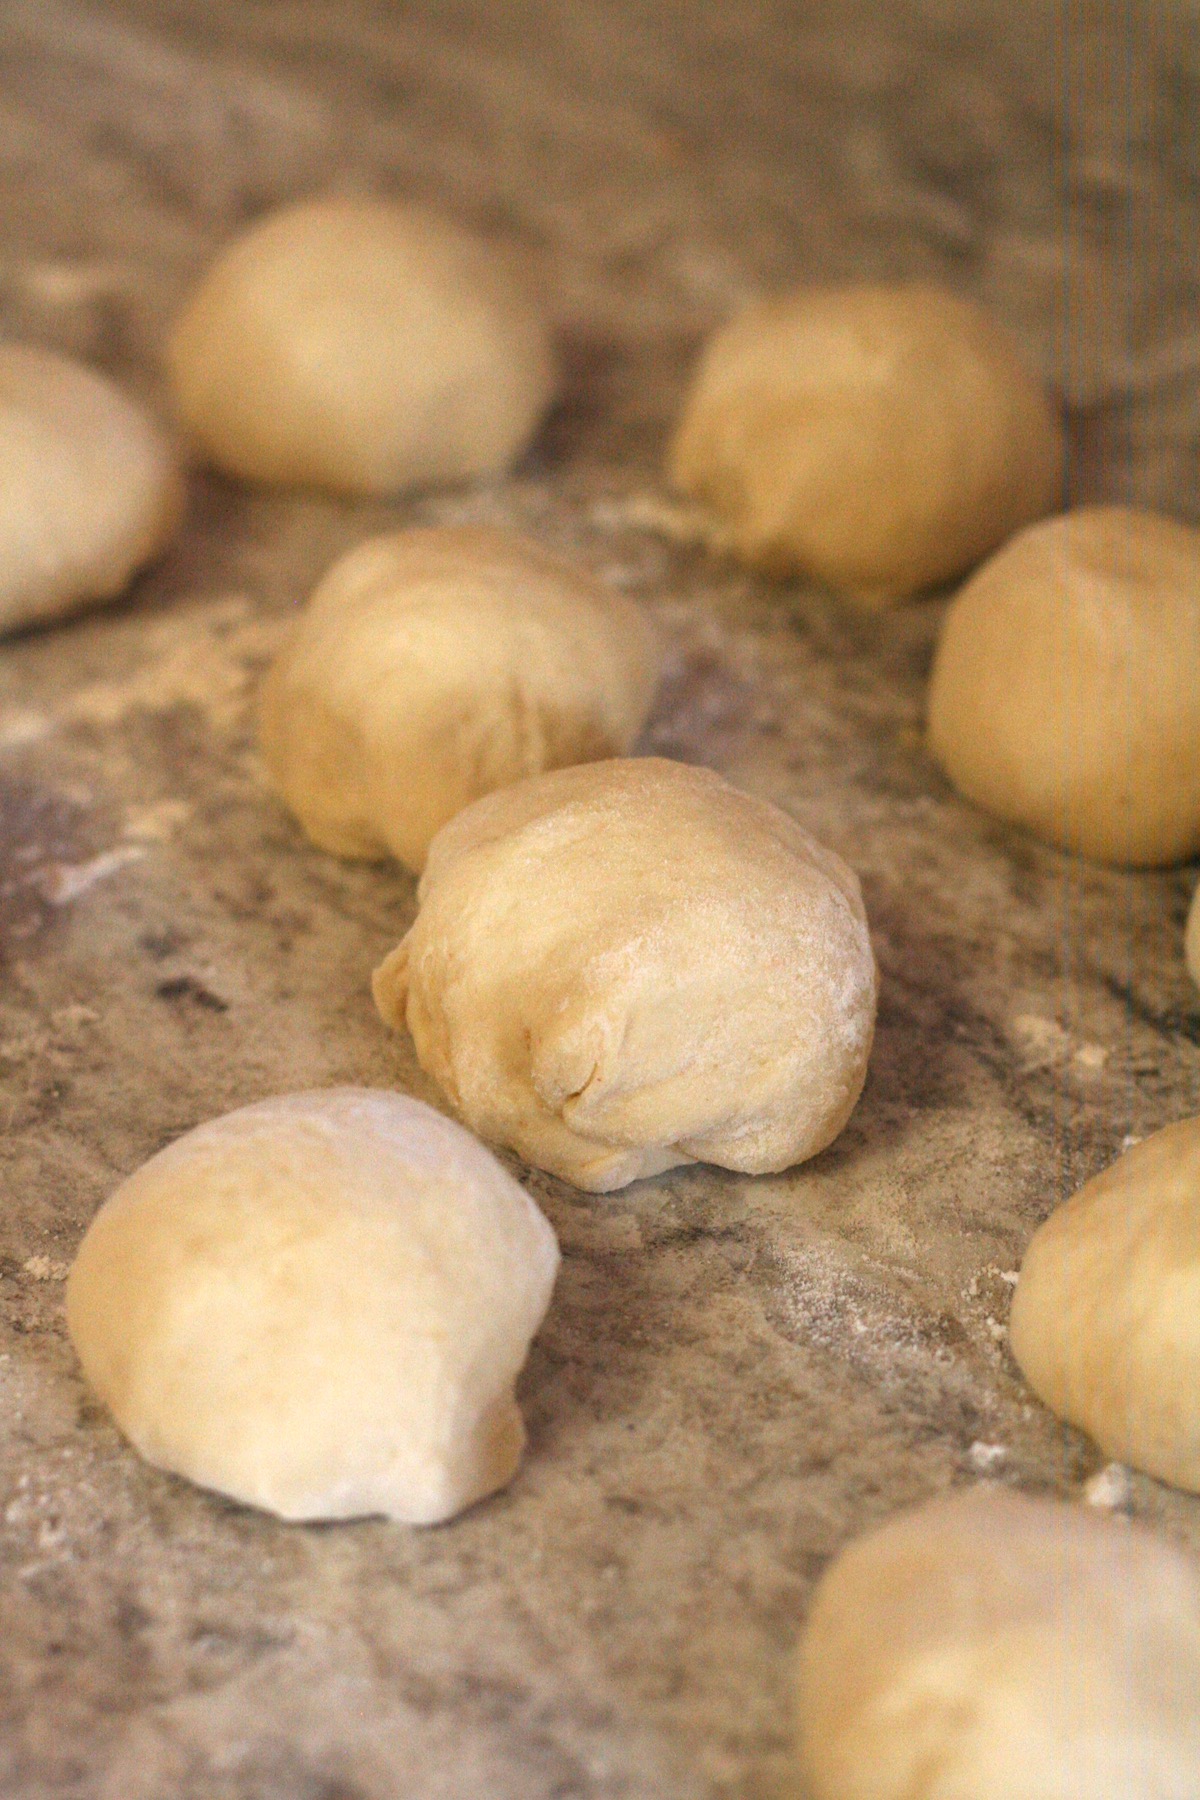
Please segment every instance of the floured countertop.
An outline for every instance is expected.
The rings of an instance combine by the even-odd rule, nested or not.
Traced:
[[[163,323],[232,227],[279,200],[323,188],[413,193],[523,245],[560,320],[568,392],[533,452],[509,482],[387,507],[256,492],[198,474],[182,542],[119,608],[0,646],[3,1214],[0,1230],[0,1790],[8,1800],[617,1800],[780,1800],[787,1793],[788,1663],[812,1582],[841,1543],[907,1501],[983,1478],[1129,1510],[1200,1551],[1200,1501],[1116,1469],[1030,1399],[1005,1346],[1013,1276],[1036,1221],[1129,1140],[1200,1108],[1200,1000],[1182,965],[1182,925],[1197,869],[1131,875],[1085,867],[992,823],[955,799],[921,748],[923,689],[941,601],[871,618],[802,587],[774,587],[703,554],[663,506],[661,447],[700,336],[750,294],[792,278],[942,278],[996,307],[1070,403],[1074,496],[1131,498],[1200,518],[1200,41],[1194,10],[1105,5],[998,4],[625,0],[421,0],[409,7],[295,0],[11,0],[0,17],[0,299],[5,330],[87,356],[154,402]],[[311,848],[264,788],[252,745],[253,688],[289,617],[336,554],[383,525],[468,520],[511,524],[570,554],[654,613],[673,651],[645,748],[705,763],[785,806],[861,871],[883,980],[878,1038],[864,1100],[833,1149],[787,1176],[752,1180],[698,1167],[593,1199],[508,1161],[547,1210],[565,1250],[556,1298],[520,1387],[531,1447],[513,1487],[446,1528],[287,1527],[140,1463],[84,1389],[62,1325],[62,1280],[86,1222],[112,1186],[160,1145],[206,1117],[273,1092],[340,1081],[391,1084],[436,1101],[407,1044],[380,1026],[367,978],[413,916],[413,883],[398,870],[341,863]]]

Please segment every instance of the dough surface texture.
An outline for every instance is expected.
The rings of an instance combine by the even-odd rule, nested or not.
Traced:
[[[488,792],[549,768],[620,754],[631,747],[648,714],[661,663],[654,632],[633,601],[605,589],[568,563],[511,534],[480,526],[406,531],[368,541],[340,561],[321,582],[266,680],[260,715],[261,750],[276,787],[316,843],[340,855],[377,856],[389,851],[414,871],[423,866],[431,838],[456,812]]]
[[[1003,328],[974,304],[936,287],[864,285],[799,291],[752,305],[711,338],[700,359],[670,451],[667,471],[674,486],[708,510],[715,543],[774,575],[802,574],[873,603],[892,602],[963,573],[1013,532],[1059,506],[1064,460],[1063,431],[1039,382],[1028,372]]]
[[[415,1525],[443,1521],[510,1480],[525,1437],[512,1387],[551,1295],[559,1260],[553,1231],[529,1197],[467,1132],[416,1100],[383,1091],[347,1088],[276,1097],[201,1125],[149,1160],[99,1210],[84,1239],[67,1285],[67,1325],[87,1377],[136,1448],[157,1466],[293,1521],[380,1514]]]
[[[411,1031],[420,1060],[473,1130],[584,1189],[602,1192],[696,1159],[751,1173],[780,1170],[823,1149],[844,1126],[864,1083],[875,1019],[876,970],[856,876],[785,813],[728,785],[712,772],[657,758],[595,763],[544,775],[491,795],[458,815],[435,839],[419,890],[419,915],[407,936],[376,973],[373,990],[383,1019]]]
[[[289,206],[252,225],[222,251],[178,316],[167,344],[167,366],[178,414],[199,447],[219,468],[244,479],[380,495],[501,473],[523,451],[552,396],[556,373],[547,328],[501,254],[440,216],[415,205],[367,199],[322,199]]]
[[[957,788],[984,809],[1056,845],[1097,861],[1135,867],[1173,864],[1200,852],[1200,532],[1150,512],[1107,506],[1082,509],[1031,527],[998,552],[964,587],[946,614],[933,668],[928,712],[930,747]]]
[[[1140,1528],[1066,1504],[985,1488],[944,1498],[899,1515],[845,1549],[818,1585],[798,1659],[798,1740],[807,1800],[1135,1800],[1200,1800],[1200,1574],[1190,1558]]]
[[[68,358],[35,346],[0,344],[0,634],[57,619],[88,604],[113,599],[125,589],[136,571],[164,549],[180,521],[184,499],[181,475],[169,440],[143,409],[100,374]]]
[[[1033,1236],[1022,1266],[1010,1320],[1010,1346],[1032,1388],[1055,1413],[1087,1432],[1109,1456],[1183,1488],[1200,1493],[1200,1120],[1199,1116],[1168,1127],[1133,1147],[1052,1214]]]
[[[1185,957],[1188,968],[1194,982],[1200,987],[1200,886],[1194,893],[1188,917],[1185,938]]]

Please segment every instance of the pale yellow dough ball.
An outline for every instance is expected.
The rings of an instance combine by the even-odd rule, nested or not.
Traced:
[[[804,1800],[1141,1800],[1199,1800],[1200,1784],[1200,1573],[1191,1558],[1137,1527],[1080,1508],[992,1489],[975,1489],[904,1512],[850,1545],[821,1578],[798,1659],[798,1724]]]
[[[0,344],[0,633],[55,620],[85,606],[115,598],[125,590],[136,571],[159,554],[175,534],[183,509],[183,483],[174,452],[165,434],[145,411],[104,376],[65,356],[31,345]]]
[[[435,833],[462,808],[488,792],[546,769],[621,754],[630,748],[647,717],[662,660],[653,628],[633,601],[607,590],[573,565],[512,534],[484,527],[410,530],[370,540],[337,563],[317,589],[265,681],[260,714],[260,746],[273,782],[316,843],[338,854],[370,857],[389,852],[419,871]]]
[[[1200,1493],[1200,1117],[1165,1128],[1134,1147],[1049,1216],[1032,1238],[1021,1269],[1010,1320],[1010,1346],[1032,1388],[1055,1413],[1087,1432],[1109,1456],[1183,1488]]]
[[[537,777],[477,801],[437,834],[420,886],[418,919],[374,976],[375,999],[386,1022],[411,1031],[419,1059],[472,1129],[584,1189],[603,1192],[696,1159],[751,1173],[780,1170],[823,1149],[843,1127],[863,1087],[874,1026],[877,978],[858,881],[849,868],[780,809],[735,789],[711,771],[649,757],[594,763]]]
[[[167,348],[167,366],[179,416],[204,454],[228,473],[259,482],[309,485],[354,494],[385,494],[501,473],[525,448],[552,395],[556,373],[547,328],[529,294],[498,251],[422,206],[380,200],[330,198],[292,205],[254,224],[221,252],[173,325]]]
[[[934,286],[863,286],[806,289],[750,306],[711,339],[701,356],[669,454],[669,479],[708,513],[713,541],[772,574],[802,574],[871,602],[892,602],[963,573],[1017,529],[1059,506],[1065,449],[1062,428],[1039,381],[1029,373],[1005,331],[979,306]]]
[[[457,1125],[415,1100],[385,1091],[345,1088],[272,1098],[202,1125],[160,1152],[120,1186],[91,1222],[67,1283],[67,1324],[86,1375],[136,1449],[152,1463],[292,1521],[378,1514],[416,1525],[445,1520],[512,1478],[525,1438],[512,1387],[548,1304],[558,1264],[555,1236],[536,1205],[491,1155]]]
[[[1200,532],[1165,517],[1116,505],[1077,510],[1032,526],[995,555],[964,587],[947,612],[933,667],[929,699],[929,745],[956,787],[985,809],[1055,844],[1101,862],[1132,866],[1168,865],[1200,851]]]

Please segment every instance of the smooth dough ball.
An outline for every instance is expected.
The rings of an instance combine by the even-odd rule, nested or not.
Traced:
[[[366,542],[339,562],[322,582],[265,681],[259,736],[267,770],[314,842],[338,854],[371,857],[390,851],[414,871],[422,868],[432,836],[459,810],[486,793],[545,769],[625,753],[647,719],[661,658],[652,628],[632,601],[608,591],[569,564],[518,537],[486,527],[410,530]]]
[[[902,1514],[850,1545],[819,1583],[798,1660],[799,1749],[809,1800],[1145,1800],[1200,1800],[1200,1575],[1191,1559],[1137,1527],[1072,1506],[983,1487]]]
[[[1131,866],[1167,865],[1200,851],[1200,532],[1149,512],[1108,506],[1082,509],[1031,527],[994,556],[965,586],[947,613],[934,662],[929,702],[929,742],[953,784],[984,809],[1057,845],[1098,861]]]
[[[212,462],[233,475],[261,482],[310,485],[353,494],[384,494],[502,473],[526,446],[553,393],[554,363],[546,325],[501,254],[438,215],[415,205],[366,199],[325,199],[289,206],[251,227],[222,252],[178,317],[167,345],[167,365],[180,418]]]
[[[57,619],[86,605],[112,599],[125,589],[136,571],[162,551],[180,523],[184,487],[176,459],[165,435],[142,409],[99,373],[65,357],[34,346],[0,344],[0,633]]]
[[[875,603],[897,600],[961,574],[1017,529],[1059,505],[1064,462],[1063,431],[1040,383],[1027,371],[1003,328],[976,305],[933,286],[866,286],[804,290],[751,306],[712,338],[701,357],[670,452],[668,471],[674,485],[710,512],[714,541],[774,575],[802,574]]]
[[[375,974],[375,999],[385,1020],[412,1033],[419,1059],[472,1128],[581,1188],[603,1192],[696,1159],[751,1173],[777,1171],[819,1152],[841,1131],[863,1087],[875,1016],[875,968],[857,877],[780,809],[733,789],[713,772],[655,758],[592,763],[535,778],[476,802],[438,833],[419,890],[419,913],[411,931]]]
[[[1056,1210],[1034,1234],[1022,1266],[1009,1324],[1011,1349],[1034,1391],[1056,1414],[1083,1429],[1112,1457],[1181,1487],[1200,1493],[1200,1116],[1169,1127],[1138,1144]]]
[[[1200,986],[1200,886],[1194,894],[1188,917],[1185,940],[1185,953],[1186,963],[1193,980]]]
[[[346,1088],[272,1098],[198,1127],[155,1156],[122,1185],[94,1217],[67,1285],[67,1323],[85,1373],[133,1444],[151,1463],[293,1521],[381,1514],[413,1525],[443,1521],[511,1479],[525,1438],[512,1387],[549,1301],[559,1258],[553,1232],[536,1206],[486,1150],[455,1124],[413,1099],[382,1091]]]

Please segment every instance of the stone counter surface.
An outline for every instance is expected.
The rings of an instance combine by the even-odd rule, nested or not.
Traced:
[[[1079,1500],[1104,1458],[1031,1399],[1005,1344],[1013,1274],[1036,1222],[1132,1138],[1200,1109],[1200,1008],[1180,951],[1194,869],[1131,875],[1083,866],[992,823],[955,798],[922,749],[923,688],[943,600],[872,618],[807,588],[762,583],[662,530],[661,447],[700,336],[751,293],[793,278],[939,277],[997,307],[1070,407],[1073,497],[1125,497],[1200,516],[1200,41],[1195,13],[1166,6],[637,0],[422,0],[403,8],[357,0],[10,0],[0,13],[0,313],[5,331],[81,353],[158,402],[157,350],[170,312],[228,231],[277,201],[327,188],[417,194],[521,243],[553,300],[567,376],[564,399],[526,461],[504,484],[383,506],[253,491],[197,473],[183,539],[118,607],[0,647],[0,1099],[4,1123],[0,1261],[0,1794],[16,1800],[780,1800],[788,1793],[789,1659],[814,1580],[841,1544],[909,1501],[982,1478]],[[594,1199],[509,1161],[550,1215],[565,1255],[554,1303],[521,1383],[530,1450],[513,1487],[445,1528],[289,1527],[154,1471],[132,1454],[83,1385],[62,1324],[62,1278],[94,1208],[145,1156],[202,1119],[276,1091],[341,1082],[392,1084],[437,1103],[405,1040],[384,1032],[369,999],[368,974],[413,917],[414,884],[399,870],[336,862],[309,846],[265,789],[253,749],[253,688],[289,617],[334,556],[372,530],[409,521],[505,522],[570,553],[654,614],[672,647],[669,674],[643,748],[705,763],[790,810],[861,871],[882,975],[879,1032],[866,1093],[842,1138],[809,1166],[761,1180],[698,1167]],[[1200,1502],[1138,1475],[1101,1493],[1200,1553]]]

